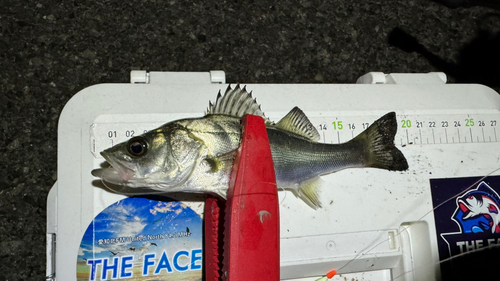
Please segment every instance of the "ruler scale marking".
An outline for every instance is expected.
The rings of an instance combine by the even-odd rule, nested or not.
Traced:
[[[419,144],[423,145],[463,143],[474,143],[474,135],[476,135],[476,142],[498,142],[500,138],[496,131],[496,122],[500,114],[472,114],[466,115],[455,114],[417,115],[398,115],[398,129],[395,139],[400,139],[400,145]],[[96,157],[101,157],[99,153],[109,147],[160,126],[165,123],[159,121],[143,122],[135,122],[125,113],[123,120],[131,120],[127,122],[100,122],[95,124],[90,128],[92,137],[89,149]],[[338,143],[354,138],[358,130],[364,131],[371,124],[380,117],[379,115],[332,117],[323,115],[310,117],[312,124],[330,124],[332,119],[344,124],[331,129],[322,130],[323,143],[335,143],[335,137]],[[450,122],[455,125],[457,130],[448,132]],[[467,116],[466,125],[459,126],[458,120],[462,120]],[[165,120],[179,119],[166,116]],[[112,120],[122,120],[115,116]],[[473,124],[472,119],[480,120]],[[487,126],[483,120],[491,124]],[[481,132],[474,132],[480,128]],[[275,120],[280,117],[271,117]],[[353,125],[358,124],[359,129]],[[457,137],[459,142],[454,142]]]

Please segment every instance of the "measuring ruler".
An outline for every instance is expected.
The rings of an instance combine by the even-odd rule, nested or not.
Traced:
[[[479,143],[498,142],[500,136],[497,131],[497,125],[500,118],[500,114],[453,114],[447,115],[443,114],[439,115],[406,115],[397,115],[398,125],[398,129],[395,139],[395,144],[402,146],[415,144],[422,145],[442,144],[465,143]],[[369,127],[379,116],[365,116],[361,117],[355,116],[331,119],[325,118],[317,126],[318,131],[322,137],[322,141],[328,143],[342,143],[351,139]]]
[[[398,129],[395,139],[396,146],[417,145],[450,144],[459,143],[485,143],[498,142],[500,138],[497,128],[500,124],[500,114],[432,114],[428,115],[418,114],[397,114]],[[107,148],[161,126],[167,122],[154,120],[149,122],[95,122],[91,128],[91,152],[97,157],[102,157],[98,154]],[[311,117],[310,121],[315,125],[321,137],[320,142],[336,144],[347,142],[365,130],[376,120],[382,116],[351,116],[335,117],[331,116]],[[164,120],[174,120],[171,115],[166,115]]]

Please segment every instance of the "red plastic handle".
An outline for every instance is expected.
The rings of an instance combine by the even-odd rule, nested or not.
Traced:
[[[215,198],[208,198],[205,205],[205,267],[205,280],[216,281],[221,279],[233,281],[250,280],[275,281],[279,280],[280,259],[279,252],[279,208],[275,176],[271,153],[265,124],[263,119],[257,116],[247,115],[242,119],[243,131],[241,144],[234,161],[230,185],[225,209],[224,202]],[[219,255],[222,246],[224,250],[224,256]],[[219,269],[222,258],[223,270]],[[222,227],[224,223],[224,235],[222,235]],[[226,220],[221,220],[223,215]]]
[[[234,162],[230,185],[227,199],[225,225],[223,268],[222,279],[231,281],[250,280],[279,280],[280,259],[279,254],[279,207],[275,175],[271,152],[265,124],[261,117],[248,115],[242,119],[243,128],[241,145]]]

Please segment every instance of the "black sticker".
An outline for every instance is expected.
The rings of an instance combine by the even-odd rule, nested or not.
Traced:
[[[430,179],[435,221],[442,280],[478,280],[478,278],[496,278],[500,276],[495,270],[500,259],[500,176],[491,176],[483,179],[479,177],[438,179]]]

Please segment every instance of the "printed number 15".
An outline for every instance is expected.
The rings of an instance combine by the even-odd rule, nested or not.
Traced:
[[[332,122],[333,125],[334,126],[334,130],[342,130],[343,128],[342,121],[336,121]]]

